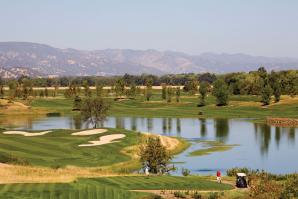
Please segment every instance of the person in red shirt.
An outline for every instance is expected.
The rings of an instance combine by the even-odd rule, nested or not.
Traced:
[[[217,178],[217,182],[220,183],[221,183],[221,172],[218,170],[216,174]]]

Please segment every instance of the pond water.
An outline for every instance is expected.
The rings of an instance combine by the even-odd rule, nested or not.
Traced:
[[[192,174],[196,173],[201,174],[214,174],[216,170],[220,170],[224,173],[228,168],[236,167],[248,167],[254,169],[263,169],[270,172],[280,174],[298,172],[298,136],[295,135],[298,133],[298,128],[289,128],[277,127],[254,123],[246,119],[208,119],[186,118],[155,118],[133,117],[109,117],[102,126],[116,128],[126,128],[124,129],[146,132],[150,132],[163,135],[181,137],[188,140],[193,144],[188,149],[174,158],[173,161],[178,169],[177,174],[181,174],[181,168],[186,168],[190,170]],[[77,116],[47,117],[42,118],[21,116],[22,117],[14,117],[10,118],[6,117],[0,117],[0,125],[6,127],[21,129],[39,130],[68,128],[75,129],[81,129],[88,128],[87,124],[81,121],[81,118]],[[189,153],[203,147],[202,143],[198,143],[199,140],[215,140],[223,142],[226,144],[238,144],[230,150],[222,152],[217,152],[204,156],[189,156]]]

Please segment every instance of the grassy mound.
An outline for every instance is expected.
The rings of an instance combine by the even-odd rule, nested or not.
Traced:
[[[109,165],[130,160],[129,156],[122,153],[121,151],[128,146],[137,145],[139,134],[129,131],[121,129],[109,129],[108,132],[96,135],[88,136],[74,136],[70,134],[76,131],[70,130],[53,130],[53,132],[41,136],[31,137],[27,137],[20,135],[5,135],[0,132],[0,141],[1,145],[0,152],[0,157],[8,154],[13,157],[25,160],[31,165],[58,167],[62,167],[67,165],[71,165],[84,167],[103,166]],[[101,136],[114,134],[117,133],[122,133],[127,136],[119,142],[99,146],[87,147],[79,147],[78,145],[86,143],[91,140],[96,140]]]

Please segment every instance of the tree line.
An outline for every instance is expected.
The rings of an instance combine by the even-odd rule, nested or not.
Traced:
[[[273,95],[275,103],[279,101],[282,94],[287,95],[294,96],[298,94],[298,70],[293,70],[274,72],[276,71],[267,72],[264,67],[260,67],[257,71],[222,74],[217,75],[209,73],[199,74],[183,74],[158,76],[150,75],[129,75],[109,77],[65,77],[49,79],[50,78],[33,78],[23,77],[16,79],[4,80],[0,78],[0,97],[3,98],[5,94],[4,90],[4,86],[8,86],[9,90],[7,94],[9,98],[20,98],[27,99],[29,95],[34,97],[38,96],[41,97],[56,96],[60,87],[64,86],[68,88],[63,91],[66,98],[74,98],[82,93],[86,96],[91,97],[92,93],[90,86],[95,86],[95,90],[96,96],[103,96],[104,91],[107,96],[113,95],[117,98],[124,98],[122,97],[134,98],[138,95],[142,94],[148,102],[153,95],[152,86],[161,86],[161,93],[162,99],[170,103],[174,101],[179,102],[181,93],[182,92],[192,95],[199,93],[199,101],[198,106],[204,106],[206,103],[206,96],[210,93],[215,96],[217,105],[222,106],[227,105],[229,100],[229,95],[257,95],[261,96],[264,105],[270,104]],[[37,91],[32,88],[37,87],[48,86],[55,88],[50,91],[45,87],[43,90]],[[103,90],[104,85],[112,87],[107,90]],[[140,85],[145,86],[142,90]],[[183,85],[183,89],[179,88]]]

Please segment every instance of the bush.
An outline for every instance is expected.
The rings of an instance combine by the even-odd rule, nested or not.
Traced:
[[[227,176],[236,176],[237,173],[246,173],[248,175],[253,171],[249,169],[244,167],[242,168],[235,167],[235,168],[228,169],[226,172]]]
[[[197,192],[196,192],[194,193],[193,193],[192,197],[195,199],[202,199],[202,195]]]
[[[216,199],[220,198],[220,194],[216,192],[213,192],[209,193],[207,198],[210,199]]]
[[[187,168],[182,168],[182,174],[183,176],[187,176],[190,175],[190,170],[186,169]]]
[[[175,191],[174,194],[175,197],[178,198],[186,198],[186,194],[180,191]]]
[[[293,198],[297,198],[298,196],[298,175],[297,173],[295,177],[295,174],[293,177],[289,177],[284,184],[283,189],[281,194],[281,198],[288,199]]]

